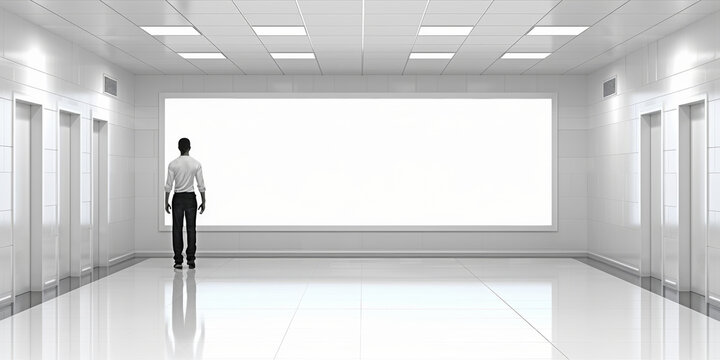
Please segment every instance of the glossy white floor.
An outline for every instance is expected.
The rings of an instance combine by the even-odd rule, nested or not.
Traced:
[[[169,259],[150,259],[0,322],[0,359],[149,359],[179,358],[232,359],[660,359],[720,359],[720,323],[573,259],[199,259],[197,270],[172,271]]]

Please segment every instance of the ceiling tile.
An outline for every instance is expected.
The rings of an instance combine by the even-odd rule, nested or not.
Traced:
[[[81,0],[67,1],[69,0],[33,0],[37,3],[57,14],[66,14],[70,13],[77,14],[115,14],[114,10],[103,3],[99,1]]]
[[[626,0],[603,0],[599,1],[595,0],[576,0],[572,1],[564,1],[557,5],[550,13],[551,14],[608,14],[621,6],[627,2]]]
[[[120,13],[125,15],[130,14],[173,14],[178,13],[170,3],[163,1],[158,1],[116,0],[102,0],[105,4]]]
[[[235,1],[235,3],[240,12],[247,15],[250,14],[297,14],[299,13],[297,5],[294,0],[246,0],[242,1]]]
[[[308,14],[303,16],[308,26],[357,26],[359,27],[362,23],[362,16],[359,14],[354,14],[350,15],[344,14],[337,15],[319,14]]]
[[[168,0],[167,2],[180,12],[184,14],[220,14],[237,13],[238,11],[233,1],[227,0],[218,1],[216,0]]]
[[[406,75],[439,75],[447,65],[449,62],[449,60],[409,60],[403,74]]]
[[[539,62],[539,60],[507,60],[499,59],[487,68],[484,73],[487,74],[520,74]]]
[[[247,23],[241,14],[186,14],[186,16],[190,22],[197,26],[205,25],[212,26],[238,26],[247,25]]]
[[[423,19],[422,25],[429,26],[438,26],[451,25],[456,26],[460,25],[465,26],[472,26],[476,24],[482,15],[480,14],[471,13],[467,14],[431,14],[427,13]]]
[[[284,74],[289,75],[320,75],[321,73],[317,61],[313,60],[278,60],[277,62]]]
[[[381,1],[365,2],[365,14],[420,14],[424,12],[427,2],[422,1],[393,0],[395,1]]]
[[[156,14],[126,14],[127,19],[140,26],[189,26],[193,25],[182,15],[177,13],[173,14],[160,13]]]
[[[499,26],[534,25],[542,18],[544,14],[485,14],[476,25],[481,26]]]
[[[485,12],[493,1],[478,1],[456,0],[445,0],[443,1],[430,1],[427,9],[427,13],[432,14],[465,14],[470,13],[481,14]]]
[[[250,26],[245,25],[233,26],[226,26],[204,25],[200,25],[194,24],[197,30],[206,36],[255,36],[255,34]]]
[[[314,14],[357,14],[361,12],[362,8],[362,0],[340,1],[314,0],[298,0],[300,8],[303,15]]]
[[[416,44],[412,48],[412,52],[456,52],[459,48],[461,44]]]
[[[419,27],[422,19],[422,14],[395,14],[391,15],[377,14],[370,15],[365,15],[365,26],[414,26]]]
[[[230,60],[191,60],[190,62],[195,66],[200,69],[207,74],[239,74],[243,73],[241,69]]]
[[[629,2],[616,10],[616,14],[674,14],[681,11],[697,2],[697,0],[683,0],[661,1],[634,0]]]
[[[545,14],[554,8],[561,0],[506,0],[504,1],[496,1],[488,8],[487,13],[490,14]]]
[[[468,58],[458,59],[457,56],[448,64],[443,73],[445,75],[477,75],[482,74],[487,67],[496,59],[494,58]]]
[[[597,14],[577,14],[561,13],[559,14],[549,14],[539,21],[537,25],[546,25],[544,26],[553,25],[558,26],[581,25],[585,25],[589,26],[594,24],[603,18],[606,14],[599,13]]]

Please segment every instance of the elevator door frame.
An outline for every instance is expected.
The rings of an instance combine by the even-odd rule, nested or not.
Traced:
[[[664,180],[664,125],[664,106],[650,106],[642,109],[639,116],[640,152],[641,210],[641,234],[640,277],[653,277],[653,260],[652,219],[652,210],[655,205],[653,200],[658,200],[660,208],[659,225],[660,239],[658,245],[660,249],[660,285],[664,286],[664,238]],[[652,122],[652,118],[659,115],[659,137],[655,140],[659,140],[660,160],[659,199],[653,199],[652,192],[652,176],[654,172],[651,165],[652,157],[652,149],[656,146],[652,145],[652,124],[645,121]]]
[[[65,150],[69,150],[71,159],[70,166],[70,209],[72,217],[70,219],[70,264],[69,277],[77,277],[82,275],[81,267],[81,254],[74,254],[80,250],[77,246],[82,238],[82,229],[80,223],[82,199],[81,201],[82,157],[82,144],[82,111],[80,107],[70,104],[59,102],[57,105],[57,139],[58,149],[57,153],[58,175],[58,203],[56,217],[60,227],[61,213],[61,209],[65,206],[61,202],[63,197],[59,192],[65,189],[60,189],[61,182],[60,163],[61,152]],[[62,149],[61,136],[61,113],[65,113],[70,115],[70,149]],[[56,244],[57,272],[56,278],[60,280],[60,236],[59,236]],[[73,259],[77,257],[76,261],[79,268],[73,270]],[[73,144],[73,140],[76,140],[77,144]]]
[[[15,299],[18,294],[16,274],[16,252],[17,240],[15,237],[15,229],[17,213],[17,209],[15,205],[16,195],[16,181],[17,173],[15,159],[16,145],[15,136],[16,128],[17,108],[18,102],[32,107],[39,107],[40,111],[40,125],[42,134],[44,105],[41,98],[34,96],[21,93],[13,93],[12,106],[11,130],[13,139],[12,156],[11,197],[10,201],[13,205],[12,212],[11,230],[12,238],[12,247],[11,266],[12,286],[11,297],[7,303],[14,303]],[[41,261],[39,271],[40,283],[40,289],[43,290],[49,286],[44,285],[42,257],[42,219],[40,219],[41,223],[40,250],[40,254],[34,254]],[[32,233],[32,229],[29,247],[30,251],[30,278],[29,291],[34,291],[32,262],[33,260]],[[43,189],[42,182],[42,172],[41,174],[41,208],[42,206]],[[40,159],[43,163],[44,157],[41,151]],[[57,283],[57,278],[52,285],[54,287]],[[30,210],[32,213],[32,201],[31,199]],[[40,150],[44,150],[44,146],[42,143]],[[41,170],[44,169],[44,164],[41,164]],[[31,218],[29,225],[32,228]],[[32,164],[30,166],[32,172]],[[42,215],[42,208],[40,212]]]
[[[93,270],[97,267],[101,270],[109,268],[109,251],[110,243],[108,213],[109,215],[109,123],[107,114],[92,113],[91,122],[92,126],[90,135],[91,137],[91,177],[92,201],[91,253]],[[92,143],[94,140],[96,124],[100,124],[100,129],[98,135],[98,145],[97,154],[95,154],[95,147]],[[95,174],[97,170],[98,178],[98,195],[96,200],[94,195],[95,191]],[[95,156],[98,156],[98,168],[96,169]],[[98,206],[98,212],[96,217],[95,207]],[[95,234],[99,235],[97,241],[95,238]],[[96,242],[98,246],[97,250],[95,247]],[[97,226],[98,231],[94,230]],[[104,158],[104,161],[99,159]]]
[[[704,219],[704,258],[705,262],[703,271],[704,275],[703,293],[704,301],[704,307],[708,306],[709,287],[708,260],[708,253],[707,249],[709,224],[708,220],[709,202],[709,150],[708,152],[709,140],[710,121],[709,114],[709,102],[707,94],[701,94],[686,98],[678,102],[675,108],[677,112],[679,128],[679,130],[683,121],[692,121],[692,113],[688,119],[683,119],[681,108],[690,107],[702,104],[704,108],[705,149],[703,150],[705,154],[704,175],[705,179],[704,188],[704,212],[702,215]],[[678,268],[679,282],[676,288],[676,291],[692,293],[692,266],[690,262],[684,267],[681,263],[682,257],[678,256]],[[684,241],[680,239],[678,254],[682,255],[683,246],[686,247],[687,255],[687,261],[692,261],[692,246],[691,238]],[[686,124],[690,130],[691,123]],[[691,222],[685,226],[692,226]],[[680,142],[677,149],[680,150]],[[680,187],[680,181],[678,181],[678,187]],[[679,191],[678,196],[683,195]],[[681,165],[678,164],[680,170]]]

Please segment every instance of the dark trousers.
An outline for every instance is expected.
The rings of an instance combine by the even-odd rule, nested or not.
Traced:
[[[186,253],[188,262],[194,262],[196,250],[196,219],[198,206],[195,193],[174,193],[172,200],[172,209],[173,227],[172,225],[174,259],[176,264],[182,264],[183,260],[182,252],[184,243],[182,231],[183,227],[183,220],[186,219],[187,243],[187,248]]]

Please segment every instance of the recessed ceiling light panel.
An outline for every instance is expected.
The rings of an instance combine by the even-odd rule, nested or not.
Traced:
[[[508,52],[510,53],[505,53],[502,57],[502,59],[544,59],[550,55],[552,53],[512,53]]]
[[[588,26],[536,26],[526,35],[537,36],[535,35],[546,36],[574,36],[578,35],[588,29]]]
[[[421,26],[420,30],[418,35],[423,36],[465,36],[469,35],[473,28],[472,26]]]
[[[315,59],[315,54],[311,52],[307,53],[289,52],[282,52],[278,53],[277,52],[273,53],[270,53],[273,58],[277,60],[294,59],[302,60],[305,59],[305,60],[310,59]]]
[[[186,59],[226,59],[226,58],[222,53],[216,52],[187,52],[183,53],[178,53],[180,56]]]
[[[141,26],[140,28],[145,31],[151,35],[156,36],[199,36],[200,34],[194,27],[190,26]]]
[[[258,36],[306,36],[307,34],[306,30],[304,26],[253,26],[252,28]]]
[[[452,59],[455,53],[451,52],[412,52],[409,58],[413,60],[447,60]]]

